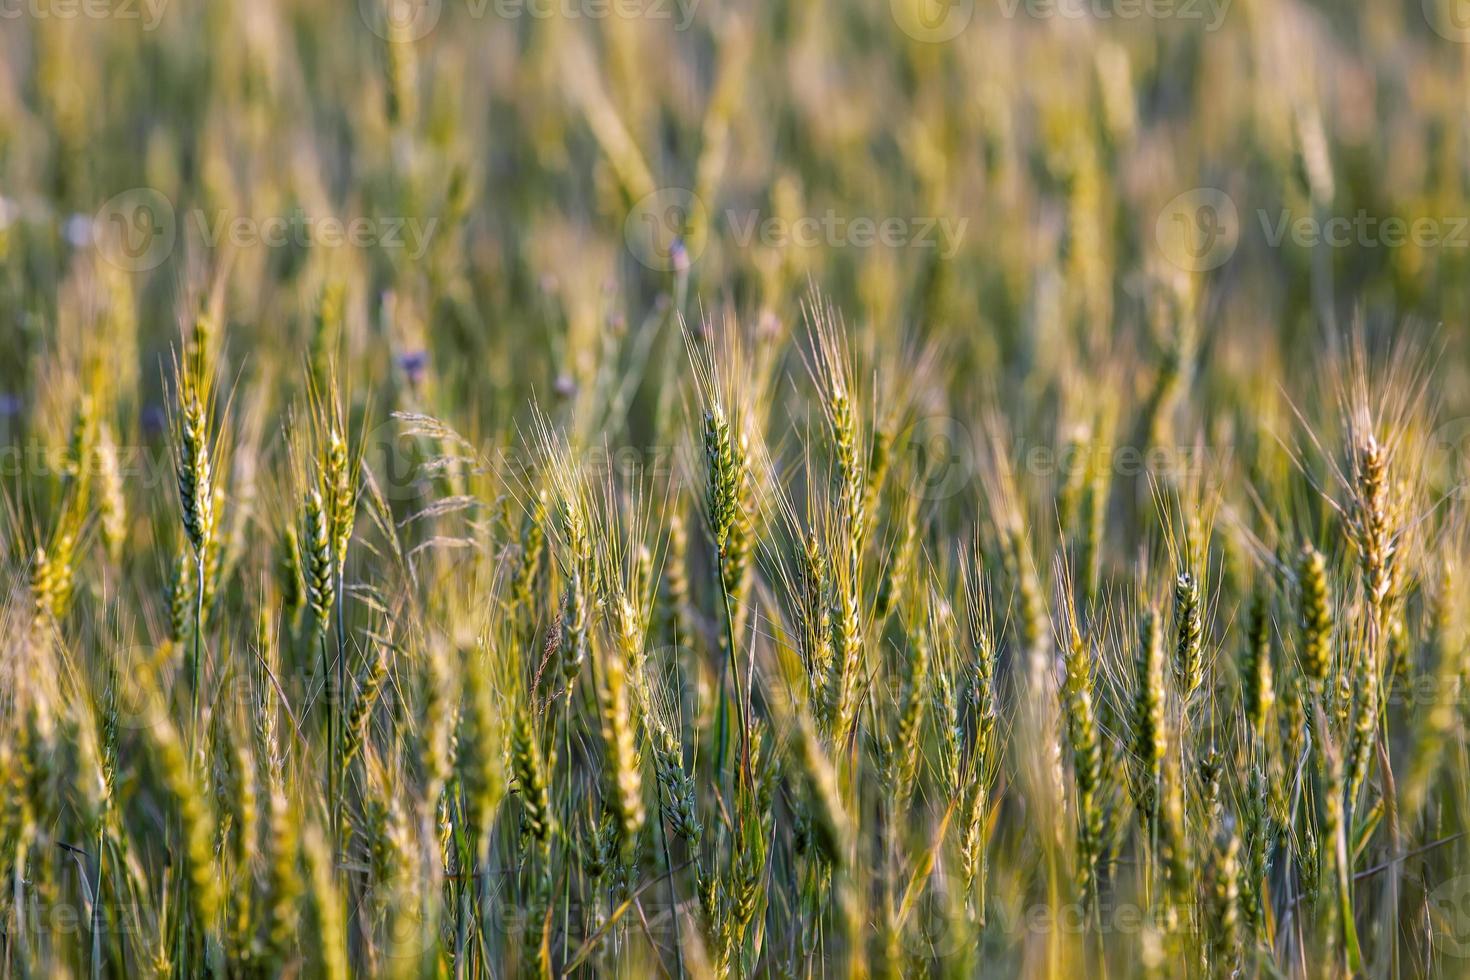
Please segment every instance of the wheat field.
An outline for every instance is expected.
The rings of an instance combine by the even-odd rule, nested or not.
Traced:
[[[1470,30],[1456,0],[1357,4],[1335,0],[351,0],[0,0],[0,977],[1470,977],[1470,335]]]

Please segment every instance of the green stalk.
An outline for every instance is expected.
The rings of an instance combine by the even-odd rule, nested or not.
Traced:
[[[330,752],[329,767],[332,772],[338,772],[341,767],[339,754],[345,744],[346,733],[345,728],[346,714],[345,705],[339,702],[345,698],[346,684],[345,667],[346,663],[345,610],[344,588],[345,574],[339,560],[337,572],[336,605],[336,632],[337,650],[335,698],[330,704],[329,724],[333,724]],[[343,781],[339,778],[337,789],[333,792],[331,801],[332,815],[333,847],[339,846],[338,833],[340,827],[341,793],[344,787]]]
[[[102,895],[103,891],[105,827],[99,822],[96,839],[97,843],[97,861],[92,911],[91,962],[91,974],[94,980],[101,980],[101,933],[103,914]]]
[[[204,571],[205,565],[204,548],[196,548],[196,616],[191,658],[191,733],[194,743],[193,749],[197,750],[199,741],[199,689],[202,683],[200,671],[201,659],[201,640],[203,628]]]
[[[662,814],[664,791],[660,781],[656,780],[657,792],[659,800],[660,815],[658,821],[658,831],[665,865],[671,911],[673,919],[678,973],[679,980],[685,980],[686,975],[682,947],[682,941],[677,889],[667,831]]]
[[[748,746],[747,717],[745,712],[744,697],[736,656],[732,605],[723,561],[717,557],[718,579],[722,599],[724,636],[727,651],[726,666],[732,676],[735,689],[736,706],[740,710],[742,775],[748,780],[750,776],[750,764]],[[726,700],[721,682],[720,689],[720,711],[718,725],[718,742],[717,771],[723,773],[728,735]]]
[[[571,719],[571,686],[570,681],[564,694],[563,741],[564,760],[566,767],[566,806],[563,814],[562,833],[564,844],[564,851],[567,855],[567,866],[563,882],[562,923],[562,932],[565,955],[570,952],[570,918],[569,914],[572,862],[571,857],[572,843],[568,829],[571,825],[572,809],[574,799],[570,733]]]
[[[323,674],[324,696],[326,701],[328,753],[328,787],[333,841],[335,847],[338,814],[337,803],[339,786],[338,767],[335,763],[337,757],[336,736],[336,718],[333,674],[329,659],[326,635],[324,631],[318,630],[321,669]]]

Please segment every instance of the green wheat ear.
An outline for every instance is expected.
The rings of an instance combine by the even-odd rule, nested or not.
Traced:
[[[1156,609],[1150,608],[1142,614],[1135,668],[1135,688],[1133,722],[1133,756],[1137,770],[1135,797],[1144,834],[1151,837],[1155,830],[1163,784],[1163,763],[1169,751],[1165,714],[1165,645],[1162,618]]]
[[[1195,575],[1188,570],[1181,570],[1176,579],[1174,595],[1174,617],[1176,634],[1174,668],[1176,677],[1185,701],[1190,701],[1199,689],[1204,679],[1204,665],[1202,645],[1203,631],[1200,589]]]
[[[1311,544],[1303,545],[1298,567],[1298,578],[1300,594],[1300,620],[1302,640],[1300,657],[1303,674],[1313,683],[1320,684],[1326,679],[1331,657],[1332,612],[1330,592],[1325,559]]]
[[[635,616],[625,612],[621,618],[624,624],[618,649],[609,651],[600,663],[602,676],[599,692],[602,732],[612,808],[618,819],[624,851],[632,847],[645,822],[641,766],[635,736],[636,715],[631,687],[629,659],[641,653],[641,629],[626,624]]]
[[[324,636],[329,629],[336,588],[333,572],[333,546],[330,529],[330,519],[322,493],[316,488],[308,489],[305,500],[302,541],[306,559],[306,588],[308,601],[316,621],[318,631]]]
[[[200,383],[186,376],[181,380],[179,414],[177,429],[177,458],[176,471],[183,525],[189,542],[196,554],[202,554],[210,538],[212,527],[213,480],[206,415],[199,388]]]
[[[1253,736],[1258,742],[1264,739],[1269,714],[1275,702],[1275,693],[1271,663],[1268,604],[1264,592],[1258,589],[1253,596],[1247,634],[1247,651],[1242,667],[1242,677],[1246,719]]]
[[[1061,693],[1072,757],[1078,816],[1077,838],[1079,878],[1082,889],[1090,897],[1095,895],[1097,863],[1101,854],[1104,813],[1102,795],[1102,759],[1095,704],[1095,687],[1091,652],[1076,623],[1076,612],[1068,603],[1068,641],[1064,659],[1065,678]]]
[[[516,791],[522,803],[522,825],[527,835],[544,852],[548,851],[555,826],[548,780],[548,767],[535,732],[531,712],[524,706],[518,706],[515,710],[510,733],[510,756]]]

